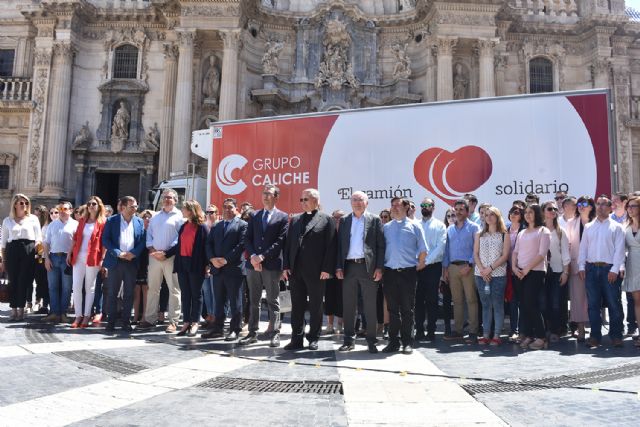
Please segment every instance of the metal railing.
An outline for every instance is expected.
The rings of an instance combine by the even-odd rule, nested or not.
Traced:
[[[31,99],[31,89],[32,83],[31,79],[14,77],[0,77],[0,101],[27,101]]]

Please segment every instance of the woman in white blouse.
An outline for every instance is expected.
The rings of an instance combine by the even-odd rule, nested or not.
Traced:
[[[550,342],[557,342],[562,331],[566,329],[566,324],[562,325],[563,319],[567,319],[567,285],[571,260],[569,249],[569,240],[565,231],[559,224],[559,215],[557,206],[554,201],[547,201],[542,205],[545,221],[545,227],[550,230],[549,267],[545,275],[544,315],[546,331],[549,335]]]
[[[33,284],[35,268],[35,244],[42,242],[41,229],[38,218],[30,213],[30,200],[26,195],[19,193],[12,197],[10,216],[4,219],[2,226],[2,237],[0,241],[0,249],[2,253],[0,271],[7,271],[9,282],[10,306],[12,310],[10,321],[24,320],[24,309],[27,298],[27,292]]]
[[[623,283],[623,290],[632,295],[634,303],[634,307],[636,319],[640,319],[640,197],[635,196],[630,198],[627,204],[627,221],[625,225],[625,243],[627,254],[625,268],[625,279]],[[640,340],[636,340],[635,345],[640,347]]]

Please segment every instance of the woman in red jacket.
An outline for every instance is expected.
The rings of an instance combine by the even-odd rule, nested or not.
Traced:
[[[74,244],[71,252],[67,257],[67,263],[73,267],[73,300],[75,311],[75,320],[72,324],[71,328],[86,328],[89,324],[95,291],[96,278],[101,268],[105,251],[103,247],[101,238],[105,223],[105,210],[102,200],[96,196],[91,196],[88,201],[84,213],[80,219],[77,229],[74,235]],[[83,286],[85,293],[85,298],[83,307]]]

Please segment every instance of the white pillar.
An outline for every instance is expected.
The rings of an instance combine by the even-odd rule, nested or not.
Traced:
[[[479,39],[478,42],[479,68],[479,97],[490,97],[495,96],[495,85],[494,62],[494,48],[498,41],[497,39]]]
[[[236,119],[237,92],[238,76],[238,53],[240,45],[240,30],[229,30],[227,31],[220,31],[224,44],[221,83],[219,113],[219,121]]]
[[[41,196],[50,197],[61,197],[63,190],[63,184],[65,172],[65,159],[67,152],[66,142],[68,126],[71,86],[72,65],[74,52],[71,44],[59,42],[53,45],[53,67],[52,74],[48,141],[46,145],[45,176],[45,185]]]
[[[163,92],[164,96],[163,98],[160,143],[159,156],[158,179],[160,181],[169,178],[169,174],[171,170],[172,144],[173,136],[173,124],[175,108],[176,94],[177,61],[178,59],[178,47],[174,44],[168,43],[163,45],[165,58],[164,67],[165,77],[164,75]]]
[[[453,99],[453,78],[452,61],[453,51],[457,43],[458,39],[453,37],[438,37],[436,46],[437,52],[437,100],[440,101]]]
[[[178,30],[179,48],[179,54],[177,76],[175,107],[175,117],[172,147],[171,171],[185,171],[190,157],[191,129],[193,78],[193,54],[194,50],[195,30]]]

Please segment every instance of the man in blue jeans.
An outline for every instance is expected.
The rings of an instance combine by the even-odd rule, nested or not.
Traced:
[[[72,284],[71,267],[66,263],[67,256],[73,245],[73,237],[79,222],[71,218],[72,206],[70,202],[62,202],[58,207],[59,217],[48,225],[44,239],[44,249],[43,254],[48,283],[50,298],[50,314],[43,320],[47,321],[67,323],[66,313],[70,303]]]
[[[609,336],[614,347],[623,347],[623,316],[621,302],[621,281],[624,274],[624,263],[625,257],[624,234],[622,226],[610,218],[612,201],[605,195],[600,195],[596,201],[596,219],[585,226],[580,246],[578,262],[579,266],[579,275],[585,282],[588,304],[588,313],[591,331],[587,345],[592,348],[599,346],[602,336],[601,327],[602,323],[601,314],[602,300],[604,299],[609,310],[610,324]]]

